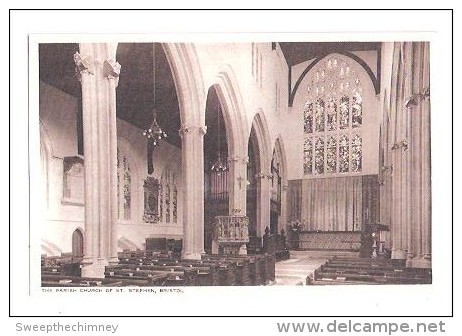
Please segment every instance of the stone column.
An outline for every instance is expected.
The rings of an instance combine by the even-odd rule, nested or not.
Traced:
[[[279,230],[279,234],[281,229],[285,229],[286,237],[288,232],[287,227],[287,217],[288,219],[287,210],[287,201],[288,203],[287,196],[289,188],[288,184],[282,184],[281,189],[281,210],[280,217]],[[284,182],[287,183],[287,181]]]
[[[234,214],[239,215],[246,216],[247,187],[249,183],[247,179],[247,171],[248,157],[235,157],[233,158],[228,158],[229,172],[229,214],[232,215]]]
[[[80,77],[82,88],[82,101],[84,144],[85,176],[85,248],[83,261],[82,276],[104,278],[104,269],[107,264],[117,262],[117,237],[116,233],[117,215],[117,200],[116,155],[117,143],[116,130],[115,89],[120,71],[120,66],[115,60],[115,49],[112,45],[102,44],[80,44],[80,52],[74,55],[76,70]]]
[[[431,243],[430,190],[430,129],[429,80],[429,60],[428,43],[420,42],[407,43],[412,52],[410,61],[412,61],[412,72],[410,78],[412,89],[409,96],[415,99],[408,107],[408,112],[411,122],[410,153],[411,153],[410,162],[412,169],[411,187],[410,222],[412,227],[411,236],[409,240],[409,248],[413,253],[406,263],[410,267],[431,267]]]
[[[430,118],[431,114],[430,99],[430,43],[421,41],[422,49],[420,57],[422,64],[422,89],[424,92],[424,98],[421,102],[421,144],[420,149],[422,174],[421,179],[422,201],[421,199],[422,213],[421,219],[422,227],[422,245],[423,263],[422,267],[431,267],[431,259],[432,254],[431,249],[431,230],[432,226],[431,219],[431,139],[430,131],[431,129]],[[428,97],[425,96],[428,91]]]
[[[395,47],[394,67],[396,67],[393,75],[392,86],[394,91],[391,96],[392,104],[392,121],[391,126],[393,130],[392,143],[390,149],[393,169],[392,176],[392,192],[391,207],[392,255],[392,259],[407,259],[407,223],[406,210],[407,198],[406,189],[407,168],[406,161],[407,141],[405,138],[405,125],[404,112],[405,114],[403,95],[403,85],[405,73],[402,58],[401,45],[399,42]]]
[[[270,207],[271,189],[271,185],[270,181],[272,177],[270,173],[260,173],[256,176],[259,180],[259,184],[257,190],[257,236],[262,237],[265,232],[265,228],[270,226]]]
[[[204,248],[204,171],[203,138],[206,132],[206,126],[183,125],[179,132],[182,139],[182,155],[183,189],[183,244],[182,257],[185,259],[201,259],[201,255],[205,253]]]

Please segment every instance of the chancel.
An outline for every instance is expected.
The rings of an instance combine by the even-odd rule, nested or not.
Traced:
[[[40,144],[44,222],[41,239],[42,255],[42,286],[189,286],[383,284],[431,284],[431,273],[430,44],[426,42],[305,42],[213,43],[39,43]]]

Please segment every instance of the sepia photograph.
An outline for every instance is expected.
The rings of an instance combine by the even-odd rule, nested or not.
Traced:
[[[392,317],[423,312],[422,301],[439,308],[451,298],[445,294],[452,275],[450,260],[441,256],[450,250],[452,219],[442,192],[451,193],[446,174],[441,174],[441,123],[453,113],[441,104],[443,82],[439,79],[443,44],[434,31],[373,32],[366,28],[363,34],[319,31],[286,33],[159,33],[137,31],[131,34],[90,32],[69,34],[64,30],[53,33],[36,32],[27,36],[29,198],[29,249],[22,252],[28,261],[27,278],[22,279],[34,304],[20,309],[41,314],[117,316],[121,315],[162,316],[204,315],[235,316],[378,315],[381,309]],[[200,301],[201,311],[193,309]],[[400,307],[399,297],[407,302]]]
[[[432,284],[431,240],[430,83],[430,42],[288,42],[280,41],[263,43],[39,43],[40,152],[45,213],[41,265],[42,286],[224,286],[386,284]]]

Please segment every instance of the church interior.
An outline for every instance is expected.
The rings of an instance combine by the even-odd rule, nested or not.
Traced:
[[[115,43],[39,43],[39,111],[42,205],[44,216],[41,226],[41,274],[43,287],[72,286],[189,286],[395,284],[432,284],[431,221],[430,106],[430,43],[420,42],[324,42],[192,43],[125,42]]]

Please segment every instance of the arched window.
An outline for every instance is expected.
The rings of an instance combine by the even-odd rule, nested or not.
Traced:
[[[130,164],[129,159],[125,156],[119,157],[119,151],[117,151],[117,180],[118,202],[118,219],[129,220],[131,219],[131,211],[132,189],[131,182],[132,178],[130,170]]]
[[[271,200],[279,204],[281,203],[281,193],[282,181],[280,173],[280,166],[279,159],[277,155],[276,150],[274,150],[273,153],[273,157],[271,163],[271,177],[272,175],[271,184]]]
[[[304,130],[303,169],[305,175],[320,175],[357,173],[362,171],[362,137],[361,130],[363,122],[363,111],[362,96],[363,92],[360,80],[351,66],[345,61],[332,56],[320,62],[320,67],[310,76],[306,95],[307,99],[303,109]]]

